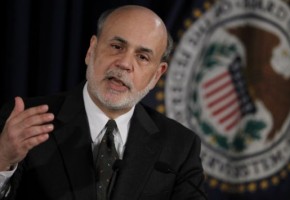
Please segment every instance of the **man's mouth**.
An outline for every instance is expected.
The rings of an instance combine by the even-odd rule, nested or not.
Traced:
[[[122,92],[123,91],[130,89],[130,85],[122,80],[117,78],[113,76],[109,77],[106,79],[109,80],[109,84],[111,88],[112,89],[116,91]]]
[[[108,79],[118,85],[121,85],[126,86],[124,82],[119,79],[118,79],[114,77],[112,77],[108,78]]]

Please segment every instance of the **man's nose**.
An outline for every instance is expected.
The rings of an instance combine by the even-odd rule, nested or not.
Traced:
[[[132,71],[133,69],[134,57],[132,53],[128,52],[125,52],[119,56],[116,62],[116,66],[124,70],[128,71]]]

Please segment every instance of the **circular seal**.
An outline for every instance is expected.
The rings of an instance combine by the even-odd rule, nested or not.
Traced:
[[[202,140],[201,156],[204,169],[207,175],[221,181],[232,184],[248,183],[261,180],[274,175],[287,166],[290,158],[290,26],[290,10],[286,4],[278,0],[249,1],[239,0],[223,0],[218,2],[199,19],[187,29],[180,41],[173,56],[166,79],[165,88],[165,100],[167,116],[175,119],[196,132]]]

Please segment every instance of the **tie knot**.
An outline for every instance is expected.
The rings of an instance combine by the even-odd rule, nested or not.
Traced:
[[[107,129],[106,133],[107,132],[113,132],[115,128],[116,130],[117,126],[115,120],[110,119],[110,121],[109,119],[106,125]]]

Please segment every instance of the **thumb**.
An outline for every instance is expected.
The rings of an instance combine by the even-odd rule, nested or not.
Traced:
[[[9,119],[17,115],[21,112],[24,111],[25,106],[24,103],[23,99],[20,97],[15,97],[15,104],[13,109],[10,115]]]

